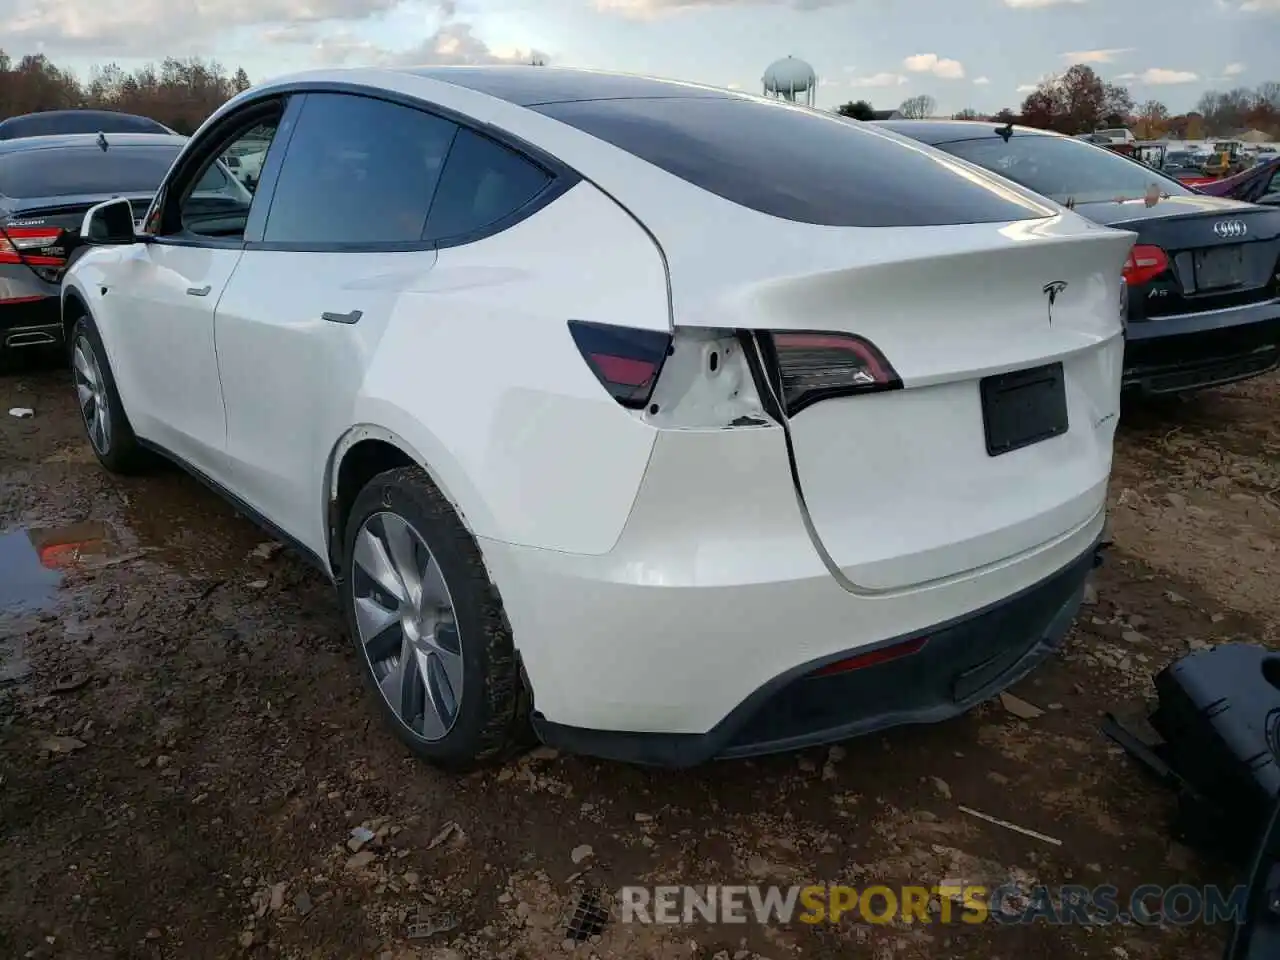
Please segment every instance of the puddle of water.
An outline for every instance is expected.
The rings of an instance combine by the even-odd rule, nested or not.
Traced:
[[[27,528],[0,534],[0,613],[22,613],[46,608],[52,604],[64,570],[91,558],[99,557],[109,552],[112,542],[108,529],[100,523],[80,523],[51,528]]]
[[[0,612],[20,613],[43,608],[50,605],[62,575],[56,570],[45,566],[37,547],[25,529],[0,535]]]

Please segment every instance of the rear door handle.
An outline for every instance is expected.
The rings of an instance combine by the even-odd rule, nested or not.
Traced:
[[[211,291],[211,286],[207,285],[202,287],[189,287],[186,292],[189,295],[201,297],[208,295]]]
[[[321,314],[323,320],[331,322],[346,324],[355,324],[360,320],[363,314],[361,310],[353,310],[348,313],[324,312]]]

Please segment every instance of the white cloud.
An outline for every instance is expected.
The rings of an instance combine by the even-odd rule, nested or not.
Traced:
[[[936,53],[924,53],[906,57],[902,62],[904,67],[910,72],[923,73],[930,73],[940,78],[947,79],[961,79],[965,76],[963,65],[957,60],[945,58],[940,58]]]
[[[650,19],[661,15],[678,13],[690,10],[720,7],[740,7],[755,2],[771,2],[768,0],[593,0],[596,9],[635,19]],[[852,3],[854,0],[771,0],[774,5],[784,5],[799,10],[812,10]]]
[[[1247,12],[1280,12],[1280,0],[1247,0],[1241,5],[1240,10]]]
[[[1233,63],[1227,65],[1224,69],[1223,74],[1228,77],[1235,76],[1242,74],[1246,69],[1244,63]]]
[[[1115,57],[1132,51],[1136,48],[1104,48],[1100,49],[1068,52],[1061,54],[1062,59],[1068,63],[1103,64],[1111,63]]]
[[[1069,4],[1082,4],[1087,0],[1004,0],[1006,6],[1013,8],[1029,9],[1040,8]]]
[[[976,85],[988,85],[991,81],[985,76],[981,76],[974,79],[973,83]]]
[[[851,87],[884,87],[905,85],[909,81],[905,76],[890,72],[882,72],[867,76],[855,76],[850,78],[848,82]]]
[[[1190,71],[1183,71],[1160,68],[1150,68],[1133,78],[1140,82],[1151,85],[1168,85],[1192,82],[1198,79],[1198,75]]]
[[[1016,92],[1022,94],[1028,94],[1036,91],[1039,87],[1035,84],[1023,84],[1016,87]]]
[[[111,56],[154,56],[158,50],[177,53],[192,47],[195,41],[237,27],[279,23],[288,24],[317,23],[328,20],[359,21],[382,14],[397,6],[400,0],[229,0],[223,3],[186,2],[176,3],[171,0],[131,0],[114,4],[93,0],[0,0],[0,33],[9,49],[49,48],[101,53]]]

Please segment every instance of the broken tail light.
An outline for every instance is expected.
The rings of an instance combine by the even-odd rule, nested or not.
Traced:
[[[824,399],[901,388],[901,379],[888,361],[874,345],[864,338],[852,334],[808,331],[775,331],[769,336],[786,415],[793,416],[803,408]]]
[[[668,333],[575,320],[569,320],[569,329],[576,346],[597,379],[617,402],[625,407],[635,409],[643,408],[651,397],[664,361],[668,355],[673,340]]]

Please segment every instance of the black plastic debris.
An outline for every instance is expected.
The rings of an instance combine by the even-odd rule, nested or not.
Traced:
[[[1280,788],[1277,752],[1280,747],[1280,655],[1256,644],[1228,644],[1181,658],[1156,676],[1157,705],[1148,718],[1159,739],[1155,744],[1144,740],[1110,714],[1102,731],[1178,794],[1179,802],[1173,833],[1185,842],[1247,864],[1252,859],[1259,838],[1267,826]]]
[[[592,888],[587,888],[578,897],[566,923],[565,937],[575,942],[584,942],[595,936],[602,934],[610,918],[609,910],[603,902],[599,892]]]

